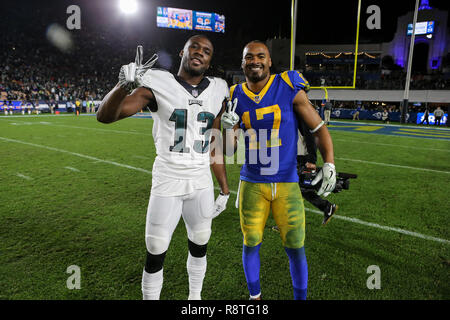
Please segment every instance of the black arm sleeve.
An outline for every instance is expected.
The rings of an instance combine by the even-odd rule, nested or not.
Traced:
[[[314,135],[310,132],[308,127],[304,122],[303,120],[298,117],[297,116],[298,126],[301,134],[304,138],[306,145],[307,151],[307,155],[308,159],[307,162],[314,163],[314,165],[317,161],[317,147],[315,141]]]

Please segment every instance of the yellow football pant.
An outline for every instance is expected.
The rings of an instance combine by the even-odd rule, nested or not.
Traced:
[[[241,181],[239,191],[239,209],[241,229],[244,237],[244,244],[252,248],[262,242],[264,229],[268,217],[271,209],[274,219],[279,229],[282,242],[284,247],[291,248],[300,248],[304,246],[305,232],[305,213],[303,201],[298,183],[253,183],[245,181]]]

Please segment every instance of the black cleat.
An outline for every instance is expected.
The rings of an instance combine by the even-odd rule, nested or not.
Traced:
[[[335,204],[331,204],[324,213],[324,218],[322,224],[322,225],[326,225],[329,221],[335,212],[338,210],[338,206]]]

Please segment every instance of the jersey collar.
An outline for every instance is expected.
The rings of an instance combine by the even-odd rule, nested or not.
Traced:
[[[260,92],[256,94],[249,90],[247,86],[247,83],[243,83],[242,86],[242,88],[245,94],[252,100],[256,103],[259,104],[262,100],[264,96],[267,92],[271,85],[276,75],[271,75],[268,81],[261,91]]]
[[[177,75],[174,75],[174,76],[178,83],[184,87],[186,91],[187,91],[195,98],[196,98],[201,95],[202,92],[209,86],[210,82],[208,78],[204,77],[199,84],[195,87],[191,85],[182,79]]]

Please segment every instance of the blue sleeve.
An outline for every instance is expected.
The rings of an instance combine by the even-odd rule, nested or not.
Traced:
[[[308,81],[304,78],[302,74],[297,71],[293,70],[295,71],[289,71],[288,74],[294,89],[296,93],[301,90],[305,90],[305,92],[308,92],[310,88],[310,85]]]

